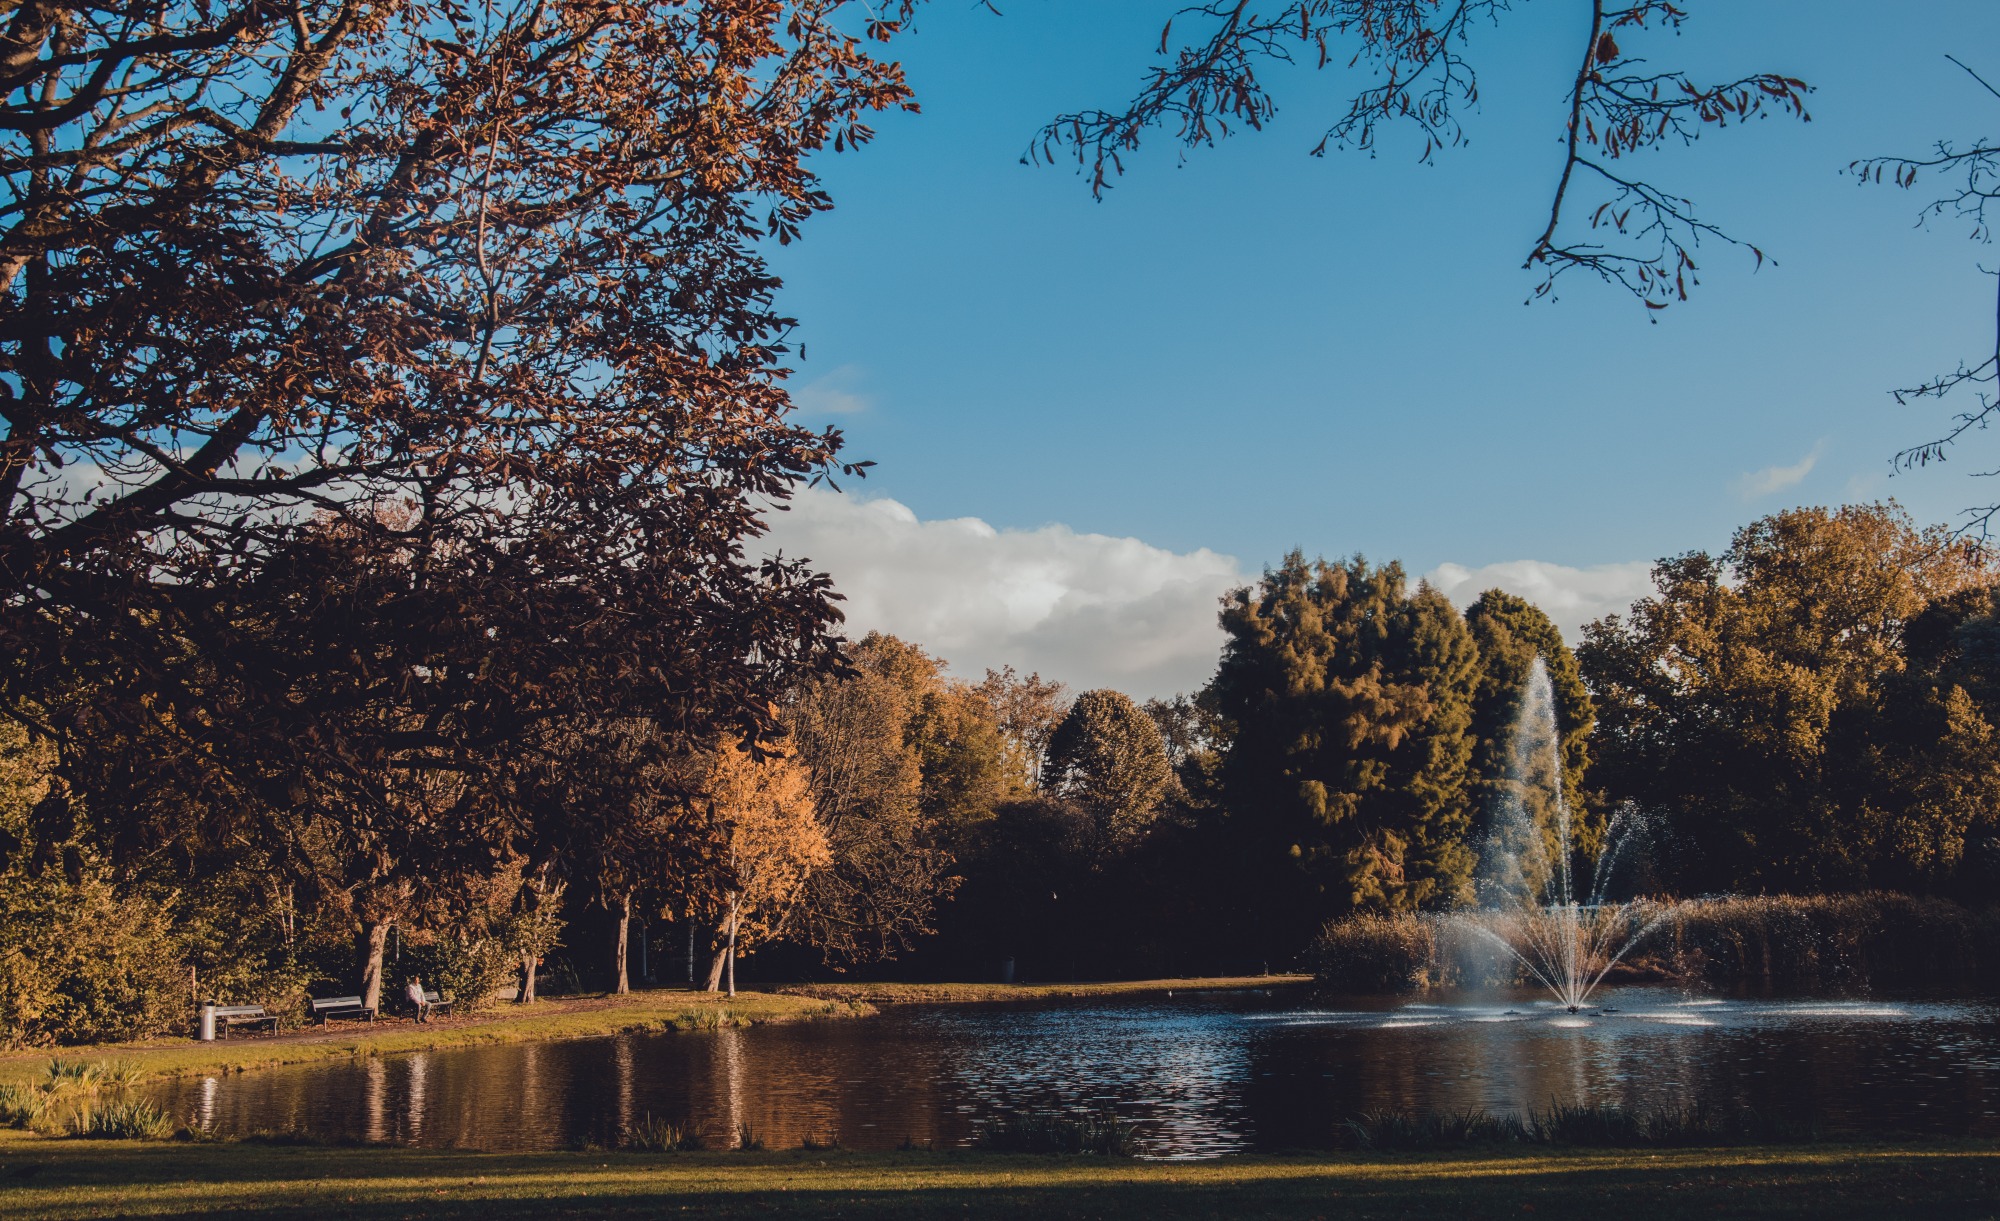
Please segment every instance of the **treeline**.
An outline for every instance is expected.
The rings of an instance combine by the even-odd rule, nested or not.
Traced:
[[[876,634],[836,651],[813,643],[814,587],[767,586],[767,606],[801,598],[801,623],[768,633],[757,667],[688,681],[709,648],[661,620],[644,639],[577,633],[554,659],[514,610],[410,573],[426,557],[404,545],[385,554],[336,526],[306,540],[277,590],[225,607],[271,647],[265,663],[314,696],[294,718],[269,704],[242,705],[273,723],[194,735],[186,713],[126,697],[108,651],[18,703],[0,752],[0,1022],[9,1041],[104,1038],[171,1028],[201,995],[294,1009],[308,990],[382,992],[413,973],[474,1005],[503,988],[627,988],[638,975],[730,988],[743,955],[763,980],[856,971],[917,977],[1045,979],[1291,968],[1327,921],[1352,914],[1446,911],[1481,899],[1480,851],[1504,797],[1527,805],[1549,836],[1551,775],[1521,776],[1512,733],[1538,657],[1554,691],[1557,763],[1573,807],[1578,871],[1588,871],[1614,809],[1643,832],[1624,886],[1653,895],[1900,892],[1986,904],[2000,879],[1999,592],[1980,553],[1886,505],[1784,512],[1744,527],[1724,553],[1662,561],[1656,595],[1589,627],[1574,654],[1546,615],[1522,599],[1491,590],[1463,611],[1392,564],[1288,558],[1223,604],[1226,641],[1214,678],[1195,694],[1147,703],[1004,670],[967,682],[915,644]],[[423,631],[410,634],[411,588],[431,589]],[[408,653],[351,659],[366,640],[402,642]],[[373,682],[329,700],[306,683]],[[202,673],[186,689],[228,692],[227,677]],[[646,676],[647,658],[675,658],[677,670]],[[458,734],[417,732],[448,715]],[[309,770],[291,735],[317,747]]]

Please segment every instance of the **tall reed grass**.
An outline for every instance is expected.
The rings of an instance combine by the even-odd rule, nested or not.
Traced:
[[[1684,904],[1647,953],[1680,980],[1713,986],[1766,983],[1808,989],[1961,985],[2000,976],[2000,911],[1975,912],[1951,901],[1877,892],[1851,895],[1719,898]]]
[[[1774,985],[1805,990],[1967,985],[2000,978],[2000,908],[1975,911],[1947,900],[1875,892],[1851,895],[1730,897],[1684,901],[1622,961],[1620,972],[1708,987]],[[1515,986],[1527,983],[1518,967],[1440,914],[1362,914],[1328,923],[1308,951],[1309,965],[1323,989],[1338,993],[1402,993],[1449,986]]]

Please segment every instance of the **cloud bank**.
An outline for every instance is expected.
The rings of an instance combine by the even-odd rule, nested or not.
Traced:
[[[807,559],[836,579],[853,638],[878,629],[920,644],[949,662],[954,673],[977,680],[986,668],[1007,665],[1066,682],[1075,690],[1109,686],[1140,698],[1194,690],[1211,678],[1224,640],[1216,615],[1222,594],[1255,578],[1233,557],[1205,549],[1177,553],[1133,538],[1084,533],[1056,523],[1032,529],[999,529],[973,517],[926,521],[894,499],[864,500],[822,489],[803,489],[788,512],[772,514],[764,550]],[[1648,563],[1575,568],[1527,560],[1479,567],[1444,563],[1425,577],[1462,607],[1487,588],[1503,588],[1541,605],[1574,642],[1582,623],[1625,607],[1651,591]]]
[[[1234,558],[1205,549],[1180,554],[1132,539],[1079,532],[1057,523],[1027,530],[998,530],[978,518],[924,521],[892,499],[863,500],[823,490],[805,489],[787,513],[772,515],[769,543],[832,574],[845,602],[851,636],[878,629],[918,643],[947,660],[956,674],[977,679],[986,668],[1007,665],[1067,682],[1076,690],[1111,686],[1141,698],[1194,689],[1211,677],[1223,638],[1216,619],[1220,595],[1248,580]]]
[[[1579,641],[1583,624],[1612,613],[1624,614],[1633,602],[1654,593],[1650,561],[1634,561],[1578,568],[1531,560],[1490,564],[1476,569],[1453,563],[1442,564],[1424,578],[1463,609],[1487,589],[1497,588],[1524,598],[1542,609],[1557,624],[1572,647]]]

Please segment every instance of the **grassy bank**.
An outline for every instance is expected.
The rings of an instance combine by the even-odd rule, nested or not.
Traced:
[[[1157,1221],[1203,1218],[1500,1217],[1606,1214],[1628,1221],[1689,1217],[1870,1218],[1921,1215],[1933,1221],[1993,1217],[2000,1192],[2000,1153],[1988,1144],[1460,1155],[1263,1157],[1184,1163],[976,1154],[864,1154],[818,1151],[753,1154],[485,1154],[381,1148],[328,1148],[53,1140],[0,1132],[0,1220],[228,1215],[267,1218],[550,1218],[679,1215],[721,1218],[1129,1217]]]
[[[1312,983],[1311,975],[1263,975],[1255,976],[1167,979],[1089,983],[1033,984],[969,983],[828,983],[785,986],[776,990],[782,994],[823,1000],[870,1004],[927,1003],[941,1004],[1047,1000],[1077,998],[1106,998],[1170,993],[1262,989]]]
[[[528,1007],[505,1007],[478,1015],[423,1024],[393,1018],[370,1024],[339,1023],[271,1036],[250,1036],[204,1044],[181,1038],[140,1043],[44,1049],[0,1054],[0,1084],[32,1081],[44,1075],[52,1054],[66,1060],[103,1061],[125,1068],[132,1080],[201,1075],[362,1056],[490,1044],[583,1038],[646,1030],[699,1029],[868,1013],[868,1006],[841,999],[745,992],[734,997],[698,992],[662,990],[545,1000]]]
[[[423,1026],[400,1018],[369,1024],[339,1023],[267,1036],[250,1036],[204,1044],[177,1037],[130,1044],[84,1046],[0,1053],[0,1084],[33,1082],[43,1075],[51,1057],[124,1066],[130,1080],[203,1075],[336,1059],[489,1044],[597,1037],[635,1031],[711,1029],[715,1027],[866,1014],[878,1003],[962,1003],[1126,996],[1154,993],[1277,987],[1310,982],[1310,976],[1254,976],[1237,978],[1181,979],[1055,985],[843,983],[782,987],[772,992],[742,992],[733,997],[675,989],[543,1000],[526,1009],[507,1006],[470,1017],[443,1019]]]

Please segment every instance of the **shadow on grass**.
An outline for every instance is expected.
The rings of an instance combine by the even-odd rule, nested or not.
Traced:
[[[1930,1221],[1993,1217],[2000,1192],[2000,1152],[1987,1145],[1450,1156],[1262,1158],[1199,1163],[1134,1163],[1101,1158],[954,1154],[855,1154],[815,1151],[774,1154],[475,1154],[411,1150],[143,1144],[87,1147],[79,1143],[10,1141],[0,1146],[0,1218],[226,1215],[283,1219],[425,1217],[495,1221],[549,1217],[873,1218],[1000,1217],[1191,1219],[1431,1216],[1493,1218],[1555,1213],[1603,1215],[1626,1221],[1691,1217],[1867,1218],[1918,1215]]]

